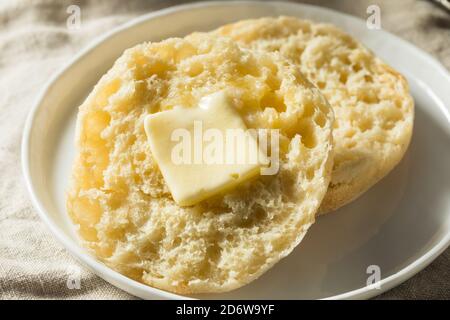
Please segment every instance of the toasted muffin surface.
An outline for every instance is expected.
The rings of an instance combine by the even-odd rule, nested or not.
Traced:
[[[297,68],[275,53],[256,53],[239,47],[231,40],[203,34],[195,34],[184,39],[170,39],[157,43],[145,43],[127,50],[102,78],[79,109],[76,134],[77,153],[67,203],[68,210],[86,247],[109,266],[127,276],[152,286],[177,293],[223,292],[239,287],[253,280],[290,252],[301,240],[311,224],[329,183],[332,163],[332,111],[324,97],[302,75]],[[249,128],[280,129],[280,170],[274,176],[259,176],[222,195],[216,196],[191,207],[180,207],[174,201],[152,156],[143,126],[144,118],[149,114],[171,109],[175,106],[196,107],[201,97],[225,89],[233,100],[235,106]]]
[[[328,100],[334,111],[335,115],[333,138],[335,145],[335,155],[331,183],[320,209],[321,214],[330,212],[352,201],[391,171],[404,155],[411,139],[414,114],[414,103],[409,91],[405,78],[383,62],[360,43],[334,26],[288,17],[280,17],[242,21],[219,28],[213,34],[230,37],[242,46],[265,52],[278,52],[300,67],[303,74],[318,87]]]

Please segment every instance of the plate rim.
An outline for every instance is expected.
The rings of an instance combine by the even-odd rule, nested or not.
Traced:
[[[32,205],[53,235],[71,254],[75,258],[98,276],[115,286],[136,296],[141,292],[151,293],[155,298],[172,299],[194,299],[189,297],[173,293],[149,286],[143,284],[127,277],[111,269],[88,254],[82,251],[80,245],[75,243],[53,222],[41,201],[38,197],[32,177],[30,165],[30,141],[35,119],[43,101],[50,90],[66,72],[80,60],[91,52],[99,45],[115,35],[125,31],[139,24],[155,18],[202,7],[239,6],[243,5],[270,6],[276,5],[306,7],[317,9],[328,13],[343,16],[347,19],[360,22],[364,20],[349,14],[332,9],[309,4],[295,3],[284,1],[267,1],[263,2],[249,1],[205,1],[172,6],[144,14],[136,17],[91,40],[88,44],[77,53],[55,73],[49,79],[37,95],[26,118],[21,141],[21,165],[27,191],[31,200]],[[345,299],[368,299],[387,291],[409,279],[427,266],[434,260],[446,249],[450,246],[450,229],[445,236],[421,256],[410,263],[394,274],[382,279],[378,283],[324,298],[324,300],[334,299],[338,300]],[[401,38],[389,32],[382,29],[383,35],[390,37],[412,51],[434,67],[450,84],[450,73],[445,66],[430,54]],[[132,293],[128,290],[130,285],[135,287]],[[447,106],[445,111],[450,112]],[[377,289],[378,284],[382,289]]]

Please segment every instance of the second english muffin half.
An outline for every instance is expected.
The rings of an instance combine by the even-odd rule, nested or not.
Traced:
[[[127,50],[102,78],[79,109],[76,137],[77,154],[72,173],[72,181],[66,205],[84,243],[100,260],[121,273],[151,286],[179,293],[223,292],[239,287],[255,279],[292,251],[301,240],[312,223],[329,184],[332,165],[332,110],[325,98],[301,73],[299,68],[277,53],[259,52],[239,47],[234,41],[214,35],[197,34],[181,39],[170,39],[157,43],[145,43]],[[198,107],[203,99],[218,92],[226,92],[232,109],[249,129],[273,129],[279,131],[279,170],[274,175],[260,175],[229,190],[189,206],[180,206],[173,198],[147,139],[144,123],[148,117],[175,110],[189,118],[191,112],[199,113]],[[216,179],[212,176],[201,179]]]
[[[335,155],[331,183],[320,209],[321,213],[330,212],[352,201],[390,172],[402,158],[406,151],[412,135],[414,112],[414,103],[409,91],[408,85],[403,76],[383,62],[359,42],[334,26],[288,17],[280,17],[242,21],[219,28],[213,34],[232,38],[242,46],[266,52],[278,52],[301,68],[302,73],[322,91],[334,110],[335,116],[333,135],[335,146]]]

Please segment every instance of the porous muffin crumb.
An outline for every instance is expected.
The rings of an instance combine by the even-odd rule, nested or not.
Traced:
[[[239,47],[230,39],[204,34],[194,34],[183,39],[175,38],[156,43],[144,43],[125,51],[110,70],[102,78],[79,109],[76,133],[77,152],[67,204],[68,210],[86,247],[110,267],[127,276],[152,286],[179,293],[223,292],[239,287],[255,279],[286,255],[300,242],[311,224],[328,186],[332,163],[332,111],[324,97],[303,76],[298,68],[276,53],[253,52]],[[208,199],[189,207],[180,207],[174,201],[152,156],[142,122],[147,115],[170,109],[175,106],[196,107],[201,98],[224,89],[230,94],[239,113],[248,128],[280,129],[280,170],[274,176],[260,176],[239,186],[230,192]]]

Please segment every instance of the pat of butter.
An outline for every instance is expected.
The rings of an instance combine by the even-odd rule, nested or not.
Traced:
[[[181,206],[193,205],[212,196],[233,188],[238,184],[260,173],[261,166],[268,163],[267,157],[258,146],[255,133],[251,134],[239,114],[232,105],[224,92],[219,92],[201,99],[199,107],[187,108],[177,107],[173,109],[149,115],[145,119],[145,128],[152,154],[175,201]]]

